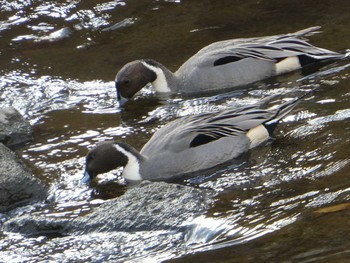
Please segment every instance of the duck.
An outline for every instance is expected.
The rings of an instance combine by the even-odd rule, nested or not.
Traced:
[[[95,179],[98,175],[123,167],[122,175],[128,183],[142,180],[157,181],[167,181],[199,171],[211,168],[236,158],[251,149],[268,140],[279,122],[295,108],[300,98],[289,101],[274,108],[263,109],[260,105],[253,105],[232,109],[228,109],[218,112],[204,113],[182,117],[168,123],[155,132],[148,142],[144,145],[140,152],[128,144],[122,142],[108,141],[99,143],[87,153],[85,163],[85,170],[82,182],[86,183]]]
[[[324,61],[332,61],[344,58],[346,54],[336,52],[311,45],[305,37],[319,32],[320,26],[315,26],[292,33],[271,36],[225,40],[213,43],[203,48],[190,58],[174,73],[157,61],[150,59],[135,60],[122,67],[115,77],[115,83],[119,105],[123,105],[146,85],[150,84],[157,93],[186,93],[203,92],[227,89],[245,85],[278,75],[293,71],[314,63]]]

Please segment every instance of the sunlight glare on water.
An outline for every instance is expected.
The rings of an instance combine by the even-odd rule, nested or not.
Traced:
[[[348,177],[350,161],[349,61],[345,59],[316,70],[300,71],[219,93],[188,95],[180,94],[158,95],[148,86],[142,90],[121,109],[117,100],[114,81],[115,75],[122,66],[131,60],[153,58],[175,71],[184,61],[204,46],[215,41],[239,37],[250,37],[292,32],[311,26],[321,25],[323,33],[310,37],[310,43],[337,51],[350,49],[349,4],[344,0],[330,4],[282,1],[246,1],[241,3],[229,1],[79,1],[4,1],[0,5],[0,56],[2,63],[0,78],[0,107],[13,106],[33,125],[35,140],[16,152],[32,170],[34,176],[44,181],[49,187],[48,197],[41,203],[21,207],[0,215],[1,223],[20,215],[27,214],[66,219],[78,218],[90,213],[113,197],[123,195],[127,188],[119,170],[99,177],[100,184],[117,183],[115,191],[106,198],[89,186],[81,184],[87,151],[100,142],[112,140],[129,143],[139,150],[160,127],[179,117],[257,104],[274,106],[309,93],[290,114],[280,122],[272,138],[265,144],[230,162],[197,174],[179,182],[190,187],[215,192],[215,197],[209,211],[198,217],[190,218],[179,228],[170,230],[93,232],[85,234],[72,233],[63,237],[57,232],[30,236],[0,232],[0,258],[5,262],[162,262],[258,262],[329,262],[348,259],[349,238],[345,235],[349,212],[348,208],[332,212],[326,208],[349,203],[350,187]],[[325,209],[321,217],[317,211],[321,208]]]

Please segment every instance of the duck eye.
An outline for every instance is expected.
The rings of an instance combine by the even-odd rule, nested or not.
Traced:
[[[125,79],[124,81],[123,79],[123,84],[125,85],[129,85],[130,81],[129,79]]]
[[[90,161],[94,159],[95,158],[95,154],[89,154],[87,157],[87,161]]]

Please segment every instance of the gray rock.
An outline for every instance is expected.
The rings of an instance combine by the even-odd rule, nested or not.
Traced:
[[[15,108],[11,107],[7,107],[0,109],[0,142],[11,148],[20,146],[25,144],[33,139],[33,133],[32,128],[28,121],[26,121],[23,117]]]
[[[46,195],[46,187],[37,179],[32,176],[29,170],[17,157],[14,152],[13,152],[1,143],[0,144],[0,212],[6,211],[11,209],[17,206],[31,201],[38,200],[42,198]]]
[[[164,230],[179,230],[184,222],[189,219],[204,214],[208,209],[213,200],[214,193],[208,190],[198,189],[192,187],[161,182],[151,182],[145,181],[129,190],[122,196],[108,201],[97,208],[90,214],[72,219],[65,219],[45,216],[37,213],[34,215],[24,215],[13,218],[6,222],[3,227],[5,231],[14,232],[19,232],[23,234],[43,234],[48,233],[65,234],[110,231],[121,231],[126,232]]]

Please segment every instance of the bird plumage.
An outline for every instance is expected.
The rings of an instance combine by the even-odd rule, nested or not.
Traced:
[[[230,109],[219,112],[201,114],[183,117],[168,123],[157,131],[139,152],[129,145],[122,143],[104,143],[97,146],[88,153],[86,160],[86,171],[89,176],[93,177],[100,173],[96,167],[104,171],[114,169],[120,166],[124,166],[123,176],[129,181],[145,179],[150,180],[164,180],[212,167],[238,157],[243,153],[267,140],[274,130],[279,121],[287,115],[297,104],[300,99],[296,99],[285,103],[273,109],[263,109],[258,106],[248,106],[235,109]]]
[[[118,96],[118,98],[124,102],[136,94],[141,88],[150,83],[157,92],[179,92],[186,93],[219,90],[245,85],[270,77],[292,71],[316,62],[340,59],[345,58],[345,54],[340,53],[317,47],[310,44],[305,37],[317,33],[320,27],[312,27],[294,33],[264,37],[235,39],[216,42],[204,47],[190,58],[174,73],[158,62],[150,59],[144,60],[136,60],[125,65],[118,73],[115,80]]]

